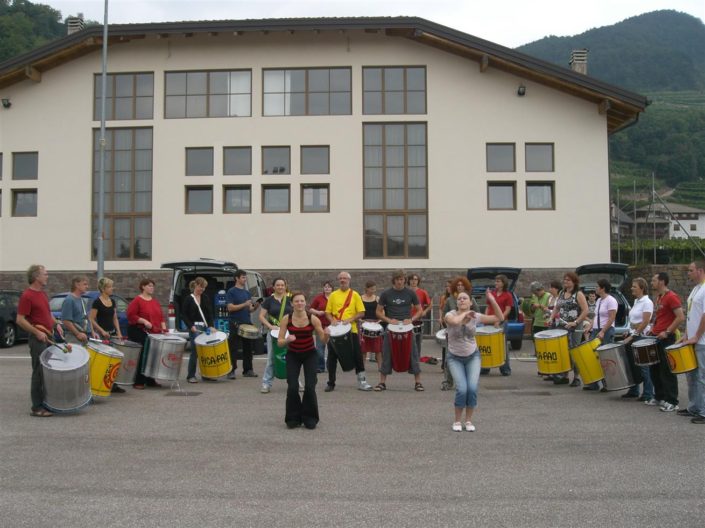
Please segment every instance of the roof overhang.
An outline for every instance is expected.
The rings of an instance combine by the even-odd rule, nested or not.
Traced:
[[[596,111],[606,116],[608,132],[613,133],[637,120],[648,104],[646,97],[499,45],[420,18],[412,17],[357,17],[208,21],[113,25],[109,26],[108,45],[114,45],[152,36],[157,38],[188,37],[200,34],[215,36],[221,33],[236,34],[279,32],[363,31],[384,33],[389,36],[409,39],[477,62],[480,71],[495,68],[589,101],[596,105]],[[103,26],[91,26],[83,30],[21,55],[0,64],[0,89],[28,79],[41,82],[41,73],[102,48]]]

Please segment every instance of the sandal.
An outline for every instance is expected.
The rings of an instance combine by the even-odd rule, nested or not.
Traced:
[[[414,390],[420,392],[425,390],[423,386],[420,382],[416,382],[415,385]]]
[[[380,383],[376,385],[373,390],[378,392],[387,390],[386,384],[384,383]]]
[[[38,417],[49,417],[53,416],[53,413],[52,413],[47,410],[43,408],[38,408],[34,409],[31,409],[31,416]]]

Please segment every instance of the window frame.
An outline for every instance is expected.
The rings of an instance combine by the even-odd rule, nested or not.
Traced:
[[[107,79],[111,86],[111,90],[106,90],[106,121],[154,120],[154,102],[155,98],[154,83],[154,72],[150,71],[143,72],[115,72],[107,74]],[[102,82],[102,74],[97,72],[94,76],[93,90],[94,88],[94,102],[93,121],[101,121],[101,94],[99,90],[98,82]],[[132,94],[128,97],[118,97],[116,88],[118,78],[132,76]],[[115,117],[116,109],[116,101],[119,99],[131,99],[131,117],[123,118],[119,118]],[[151,76],[151,95],[137,95],[137,76]],[[149,117],[137,117],[137,103],[138,99],[146,99],[150,97],[152,101],[150,107],[151,111]]]
[[[352,86],[353,82],[352,67],[348,66],[321,66],[319,67],[281,68],[264,68],[261,70],[262,80],[262,117],[270,117],[335,116],[352,115],[353,98],[353,91]],[[286,84],[283,92],[275,91],[268,91],[265,85],[266,75],[267,72],[283,72],[285,76],[292,71],[305,71],[304,92],[286,90]],[[310,91],[310,72],[326,70],[329,72],[329,87],[328,91]],[[343,90],[332,91],[330,88],[330,72],[334,70],[345,70],[348,72],[349,84],[347,91]],[[311,113],[309,103],[311,94],[323,94],[328,93],[328,113]],[[342,113],[333,113],[330,111],[332,94],[348,94],[349,105],[346,112]],[[299,94],[303,95],[305,103],[305,111],[302,113],[287,113],[286,109],[287,105],[287,95],[290,99],[292,94]],[[284,108],[283,113],[268,113],[266,106],[267,102],[267,96],[281,94],[284,98]]]
[[[214,147],[185,147],[185,161],[184,172],[185,176],[189,177],[196,176],[213,176],[215,168],[214,159]],[[210,151],[210,173],[200,173],[196,174],[192,173],[189,173],[189,153],[196,151]]]
[[[204,119],[227,118],[243,118],[252,117],[253,79],[253,70],[250,68],[234,69],[208,69],[186,70],[174,70],[164,71],[163,86],[164,91],[163,104],[163,113],[164,119]],[[226,94],[217,93],[212,90],[211,74],[216,73],[231,73],[245,72],[249,73],[249,92],[234,92],[230,91]],[[211,96],[226,95],[230,97],[249,94],[249,102],[247,115],[211,115]],[[193,93],[189,94],[188,85],[188,74],[206,74],[206,89],[205,93]],[[182,74],[186,75],[186,86],[183,94],[168,94],[168,79],[169,75],[177,75]],[[201,96],[205,96],[205,115],[188,116],[188,96],[194,97]],[[171,98],[177,97],[184,97],[184,115],[174,116],[168,115],[168,104]]]
[[[12,181],[37,181],[39,178],[39,151],[18,151],[16,152],[12,152]],[[27,177],[18,177],[17,172],[17,167],[18,157],[26,156],[28,155],[33,155],[34,159],[33,161],[34,165],[34,174]]]
[[[517,211],[517,181],[487,180],[487,211]],[[511,208],[499,207],[491,207],[490,198],[490,189],[492,186],[501,187],[511,187],[512,191],[513,205]]]
[[[545,181],[542,180],[538,181],[525,181],[525,205],[527,211],[555,211],[556,209],[555,181]],[[529,189],[533,187],[537,188],[546,186],[550,187],[551,199],[551,207],[529,207]]]
[[[245,176],[252,175],[252,146],[223,146],[222,151],[222,164],[223,162],[222,172],[223,176]],[[226,150],[239,151],[247,151],[249,154],[249,165],[248,172],[228,172],[226,169]]]
[[[362,115],[428,115],[428,71],[426,65],[379,65],[377,66],[362,66]],[[423,95],[424,107],[422,112],[410,112],[408,109],[408,93],[420,92],[420,90],[408,90],[408,70],[413,69],[422,69],[424,73],[424,84]],[[385,70],[391,70],[393,69],[402,69],[404,73],[404,80],[402,90],[386,90]],[[395,112],[387,112],[385,94],[397,92],[402,93],[403,101],[403,112],[399,113]],[[380,81],[381,85],[379,90],[367,90],[365,87],[365,76],[366,72],[371,70],[381,70],[381,77]],[[366,108],[365,99],[366,93],[380,93],[381,97],[381,105],[380,112],[371,112]]]
[[[11,188],[11,216],[19,218],[31,218],[38,217],[39,206],[38,199],[38,188]],[[35,208],[32,214],[17,214],[17,198],[19,194],[33,194],[35,197],[34,204],[35,202]]]
[[[287,214],[291,213],[291,184],[262,184],[261,189],[261,210],[262,214]],[[268,190],[277,190],[286,189],[288,194],[287,207],[287,211],[268,211],[266,208],[266,195]]]
[[[525,172],[540,173],[551,173],[555,172],[555,144],[552,142],[526,142],[525,145],[524,159],[525,163]],[[551,146],[551,158],[550,163],[551,167],[549,170],[537,169],[529,169],[528,162],[529,158],[528,153],[529,148],[535,146]]]
[[[222,210],[223,214],[252,214],[252,185],[248,184],[244,184],[242,185],[223,185],[222,199],[223,197]],[[227,202],[227,193],[231,190],[247,190],[249,193],[249,207],[247,211],[228,211],[226,206]]]
[[[300,145],[300,174],[305,175],[330,175],[330,145]],[[305,149],[325,149],[327,154],[326,166],[326,170],[322,172],[311,171],[305,170],[304,163],[304,153]]]
[[[189,215],[212,215],[214,206],[214,190],[212,185],[185,185],[184,190],[185,188],[184,214]],[[189,211],[189,195],[190,191],[210,191],[210,211]]]
[[[330,183],[304,183],[300,185],[300,213],[311,214],[330,213]],[[306,209],[304,202],[304,194],[307,189],[326,189],[326,209]]]
[[[277,175],[291,175],[291,145],[266,145],[261,147],[261,174],[266,176]],[[288,158],[286,170],[285,172],[274,172],[270,173],[265,171],[265,152],[270,149],[286,149],[288,152]]]
[[[486,160],[486,172],[491,173],[516,173],[516,143],[512,142],[486,142],[485,156]],[[490,147],[494,146],[511,146],[513,158],[511,170],[498,170],[490,168]]]

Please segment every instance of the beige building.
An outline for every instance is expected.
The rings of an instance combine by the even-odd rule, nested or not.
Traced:
[[[224,257],[252,269],[316,269],[461,268],[494,265],[552,269],[611,259],[607,136],[634,121],[646,106],[646,98],[423,19],[400,17],[197,22],[111,26],[108,55],[105,230],[106,270],[156,269],[163,262],[198,256]],[[95,270],[95,234],[98,188],[102,27],[90,27],[0,65],[0,168],[0,271],[17,271],[38,260],[54,270]]]

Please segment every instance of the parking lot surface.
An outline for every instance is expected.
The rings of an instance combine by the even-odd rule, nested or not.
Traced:
[[[424,392],[414,392],[412,375],[393,373],[385,393],[357,391],[354,373],[339,374],[335,392],[324,393],[325,375],[319,375],[318,393],[321,421],[316,430],[288,430],[284,423],[285,382],[276,379],[271,394],[261,394],[259,377],[190,385],[181,380],[181,388],[193,394],[184,396],[168,387],[115,394],[77,413],[41,419],[29,416],[30,363],[26,344],[0,351],[0,443],[1,449],[0,518],[4,527],[85,527],[102,526],[199,527],[490,526],[494,527],[651,526],[702,527],[705,516],[705,428],[673,414],[620,397],[623,391],[596,394],[543,381],[530,358],[531,342],[524,342],[524,361],[513,360],[511,377],[500,377],[496,369],[481,379],[475,433],[451,432],[453,391],[441,391],[441,366],[423,365]],[[441,357],[439,346],[425,340],[423,354]],[[368,380],[376,383],[375,363],[368,364]],[[265,362],[260,355],[255,361],[255,371],[262,375]],[[681,408],[688,397],[681,375]]]

